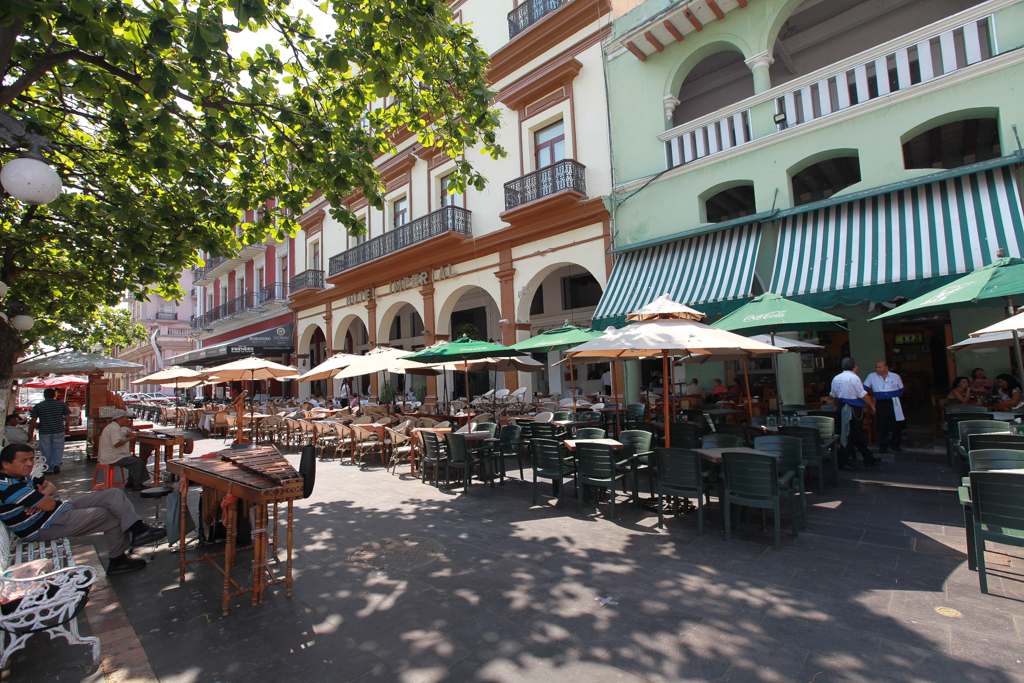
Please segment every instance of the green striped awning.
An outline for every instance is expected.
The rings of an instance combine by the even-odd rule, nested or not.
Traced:
[[[622,253],[616,261],[607,287],[594,315],[593,325],[596,329],[623,324],[624,316],[652,302],[663,294],[669,294],[674,301],[685,304],[707,313],[721,310],[723,302],[747,298],[750,294],[761,234],[759,222],[740,226]]]
[[[1004,248],[1008,256],[1020,257],[1024,243],[1020,197],[1011,168],[1001,167],[785,217],[780,226],[771,291],[823,309],[836,305],[853,305],[865,300],[880,302],[902,296],[910,299],[942,284],[942,280],[975,270],[997,259],[997,249]]]

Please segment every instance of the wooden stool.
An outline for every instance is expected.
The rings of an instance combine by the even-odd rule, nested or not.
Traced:
[[[123,468],[115,465],[97,464],[95,469],[92,489],[97,490],[108,489],[116,487],[124,487],[125,481]],[[120,473],[120,482],[115,481],[114,472],[116,468]]]

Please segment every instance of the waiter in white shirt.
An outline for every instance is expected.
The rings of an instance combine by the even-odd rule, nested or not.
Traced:
[[[876,411],[879,453],[886,453],[890,446],[894,452],[901,452],[901,441],[905,420],[900,399],[904,391],[904,385],[898,375],[889,371],[887,362],[883,360],[876,363],[875,372],[869,375],[864,383],[865,389],[871,391],[876,403]]]
[[[877,465],[881,460],[874,457],[864,442],[863,419],[865,406],[875,407],[874,398],[867,393],[862,382],[856,373],[858,367],[854,359],[848,357],[843,359],[841,367],[844,371],[833,379],[830,393],[841,407],[840,420],[840,443],[837,455],[839,469],[849,470],[854,469],[850,462],[850,456],[856,451],[860,452],[867,466]]]

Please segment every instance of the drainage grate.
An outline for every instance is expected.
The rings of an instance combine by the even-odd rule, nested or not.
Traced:
[[[380,571],[410,569],[427,564],[437,558],[441,549],[440,545],[432,540],[413,537],[389,538],[364,544],[350,553],[347,559],[349,564]]]

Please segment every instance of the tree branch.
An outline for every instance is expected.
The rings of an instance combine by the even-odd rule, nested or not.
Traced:
[[[111,64],[101,57],[89,54],[76,49],[42,56],[33,66],[28,69],[10,86],[0,89],[0,108],[6,107],[12,103],[17,96],[23,93],[50,70],[60,64],[73,60],[88,63],[98,67],[136,87],[143,80],[139,75],[132,74]]]

